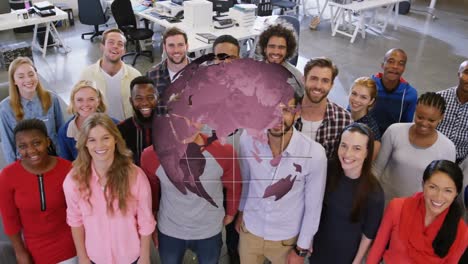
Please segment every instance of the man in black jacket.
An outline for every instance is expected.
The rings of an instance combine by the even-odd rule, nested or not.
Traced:
[[[133,153],[133,160],[136,165],[140,165],[140,157],[143,150],[152,144],[152,118],[157,105],[158,93],[154,86],[153,81],[147,77],[141,76],[134,79],[130,84],[131,96],[129,99],[133,109],[134,115],[118,124],[118,128],[126,142],[127,146]]]

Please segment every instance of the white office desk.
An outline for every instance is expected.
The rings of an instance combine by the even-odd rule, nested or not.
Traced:
[[[392,16],[392,11],[394,8],[393,20],[395,31],[398,27],[398,18],[399,2],[404,0],[365,0],[361,2],[353,2],[349,4],[339,4],[331,1],[327,4],[330,7],[331,17],[332,37],[338,33],[346,36],[351,37],[350,43],[353,43],[359,31],[361,31],[362,37],[365,38],[366,25],[364,23],[364,16],[363,11],[372,10],[376,11],[380,7],[386,6],[387,8],[383,24],[381,26],[368,24],[367,27],[381,34],[385,31],[390,17]],[[351,34],[346,31],[340,30],[339,27],[342,26],[348,27],[353,23],[352,16],[355,12],[359,14],[354,30]],[[375,20],[375,13],[373,18]]]
[[[42,52],[43,58],[46,55],[48,39],[50,34],[54,37],[56,41],[55,46],[64,48],[66,52],[68,52],[53,22],[68,19],[67,13],[57,8],[55,8],[56,15],[52,16],[45,17],[41,17],[36,14],[32,16],[27,19],[23,19],[22,14],[20,19],[18,18],[18,14],[14,11],[10,13],[0,15],[0,31],[13,29],[21,27],[34,25],[33,37],[32,42],[32,47],[37,48]],[[42,49],[37,42],[37,31],[39,24],[46,24],[46,29],[44,41]]]
[[[177,23],[171,23],[164,19],[161,19],[151,15],[151,12],[156,12],[155,8],[150,8],[141,12],[134,12],[137,16],[144,18],[165,28],[177,27],[183,30],[187,33],[189,46],[188,52],[194,52],[197,57],[211,51],[212,45],[196,39],[196,33],[211,33],[217,36],[228,34],[234,37],[242,44],[247,41],[253,40],[252,48],[249,55],[253,55],[255,47],[258,41],[258,37],[262,31],[264,25],[269,23],[265,23],[265,19],[274,20],[274,18],[258,17],[255,26],[250,29],[238,26],[222,29],[216,29],[213,27],[209,29],[195,29],[184,23],[184,21]]]

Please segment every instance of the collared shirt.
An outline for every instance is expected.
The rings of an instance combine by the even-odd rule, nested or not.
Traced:
[[[51,139],[59,155],[60,153],[58,146],[58,129],[64,124],[62,112],[59,100],[56,94],[49,91],[51,98],[51,107],[45,111],[43,110],[41,102],[37,94],[30,100],[21,97],[21,103],[24,113],[23,120],[28,119],[36,118],[43,121],[46,126],[48,135]],[[3,152],[6,162],[11,164],[19,156],[16,149],[13,131],[18,122],[10,104],[10,97],[6,97],[0,104],[0,133]]]
[[[103,263],[126,264],[134,262],[140,255],[140,236],[146,236],[151,235],[155,228],[156,223],[152,214],[151,195],[151,190],[147,177],[141,169],[133,164],[133,171],[136,171],[135,181],[130,180],[130,190],[132,198],[127,201],[127,211],[124,215],[118,208],[117,202],[114,203],[114,215],[108,214],[106,201],[102,187],[99,182],[98,175],[93,165],[92,166],[90,182],[89,182],[91,193],[89,201],[80,193],[76,182],[73,178],[73,169],[67,176],[63,184],[64,191],[67,204],[67,223],[72,227],[79,227],[84,226],[86,234],[85,243],[86,252],[91,260],[96,263]]]
[[[446,101],[446,110],[443,118],[437,129],[451,140],[455,144],[457,153],[456,158],[457,162],[462,162],[468,155],[468,102],[462,104],[459,100],[456,93],[457,87],[454,87],[438,92]]]
[[[297,245],[302,248],[309,248],[319,224],[326,179],[327,159],[323,147],[305,136],[294,129],[289,144],[283,152],[281,159],[276,166],[272,165],[273,157],[271,150],[268,144],[256,141],[244,131],[240,137],[240,144],[239,157],[243,182],[242,194],[240,206],[240,211],[243,211],[243,220],[248,230],[255,235],[271,241],[279,241],[289,239],[298,235]]]
[[[337,143],[340,139],[339,138],[340,133],[345,127],[353,122],[350,113],[340,106],[334,103],[327,99],[327,104],[326,109],[323,120],[317,132],[315,137],[315,141],[319,143],[324,147],[328,157],[330,158],[332,156]],[[301,118],[300,117],[296,123],[295,127],[300,131],[302,130]]]
[[[165,91],[171,83],[171,78],[167,64],[167,59],[164,59],[158,64],[152,67],[146,74],[147,77],[151,79],[154,83],[157,90],[161,98],[163,96]],[[188,63],[189,63],[192,61],[188,58]]]
[[[120,87],[108,87],[105,77],[102,73],[101,64],[101,58],[96,63],[91,65],[84,69],[80,76],[80,80],[88,80],[96,82],[97,88],[102,92],[106,105],[110,106],[110,103],[118,103],[116,102],[109,102],[108,93],[107,89],[119,89],[120,91],[122,100],[121,101],[124,113],[124,118],[128,118],[133,116],[133,109],[131,105],[129,100],[130,96],[130,84],[132,80],[141,75],[139,71],[129,65],[122,63],[123,75]]]

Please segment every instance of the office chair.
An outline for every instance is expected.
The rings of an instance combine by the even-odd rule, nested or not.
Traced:
[[[280,19],[281,19],[292,25],[298,37],[297,42],[299,45],[300,27],[300,23],[298,19],[296,17],[288,15],[282,15],[277,18]],[[297,54],[293,57],[288,60],[292,65],[296,66],[298,61],[298,55],[299,51],[297,51]]]
[[[135,55],[132,65],[135,65],[136,60],[140,55],[150,58],[150,61],[153,62],[153,57],[152,50],[141,50],[140,41],[152,38],[153,34],[153,31],[147,28],[137,28],[136,18],[135,17],[130,0],[114,0],[111,6],[111,10],[119,29],[123,31],[127,38],[127,40],[131,41],[135,43],[136,51],[125,54],[122,58],[129,56]]]
[[[271,0],[273,7],[277,7],[281,9],[280,15],[288,14],[290,13],[294,14],[298,14],[298,6],[296,2],[296,0]]]
[[[78,0],[78,4],[79,20],[82,24],[94,26],[94,31],[81,34],[81,37],[83,40],[85,35],[91,35],[90,41],[92,42],[96,36],[102,35],[103,31],[99,31],[99,25],[105,24],[109,20],[109,16],[104,13],[100,0]]]

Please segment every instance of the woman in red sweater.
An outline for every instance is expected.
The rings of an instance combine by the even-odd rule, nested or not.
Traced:
[[[391,264],[395,263],[402,264],[410,263],[415,264],[427,264],[438,263],[457,264],[468,245],[468,232],[467,227],[462,217],[462,210],[457,198],[462,189],[463,181],[463,173],[455,163],[445,160],[437,160],[430,163],[423,173],[423,192],[410,197],[392,199],[387,208],[376,238],[367,259],[368,264],[378,263],[383,259],[386,264]],[[386,248],[389,241],[390,245]]]
[[[18,264],[48,264],[52,263],[69,264],[77,263],[76,254],[70,228],[66,222],[66,204],[62,186],[65,177],[71,168],[71,162],[49,155],[51,143],[44,122],[38,119],[27,119],[18,123],[14,130],[15,145],[22,158],[3,169],[0,175],[0,210],[5,231],[12,243]]]

